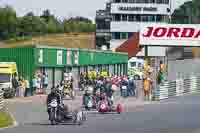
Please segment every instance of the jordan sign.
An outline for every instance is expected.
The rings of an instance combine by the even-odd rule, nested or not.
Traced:
[[[195,25],[190,24],[186,24],[182,25],[178,24],[149,24],[151,25],[146,25],[141,28],[140,33],[140,45],[155,46],[189,46],[191,47],[200,46],[200,25],[198,24],[193,24]]]

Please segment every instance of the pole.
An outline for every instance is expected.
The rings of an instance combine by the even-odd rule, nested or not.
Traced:
[[[145,60],[144,71],[144,75],[145,79],[144,77],[144,83],[143,81],[144,85],[143,89],[147,88],[146,87],[150,87],[146,85],[148,84],[145,83],[148,83],[148,78],[147,80],[148,76],[148,46],[145,46]],[[143,94],[144,92],[146,90],[143,90]],[[146,95],[145,98],[146,100]],[[149,89],[150,88],[148,88],[148,89]]]

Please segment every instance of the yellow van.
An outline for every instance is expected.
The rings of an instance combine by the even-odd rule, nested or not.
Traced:
[[[16,92],[14,87],[13,86],[13,82],[12,82],[15,76],[19,77],[18,76],[17,66],[15,62],[0,62],[0,90],[1,88],[4,92],[4,97],[6,98],[10,98],[15,96],[15,92]]]

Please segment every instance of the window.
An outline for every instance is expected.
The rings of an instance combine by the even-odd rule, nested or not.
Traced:
[[[114,17],[114,21],[121,21],[121,15],[119,14],[115,14]]]
[[[138,66],[139,68],[143,67],[142,64],[143,63],[138,63]]]
[[[137,21],[137,17],[134,15],[128,15],[128,21]]]
[[[127,34],[128,33],[125,32],[121,33],[121,39],[127,39]]]
[[[136,3],[136,0],[129,0],[129,3]]]
[[[161,22],[162,20],[162,16],[161,15],[157,15],[156,18],[156,22]]]
[[[128,38],[131,38],[134,34],[130,32],[128,34]]]
[[[122,14],[122,21],[127,21],[128,17],[128,15],[124,14]]]
[[[130,62],[130,66],[132,67],[136,67],[136,62]]]
[[[115,3],[120,3],[122,1],[120,0],[114,0]]]
[[[0,73],[0,83],[5,83],[10,81],[11,75],[9,74],[4,73]]]
[[[169,4],[169,0],[164,0],[164,4]]]
[[[128,3],[156,3],[156,0],[128,0]],[[168,0],[164,0],[165,3],[166,2],[170,0]],[[122,1],[123,1],[124,0],[122,0]],[[162,0],[162,1],[163,1],[163,0]]]
[[[122,3],[128,3],[128,0],[122,0]]]
[[[141,21],[141,17],[140,16],[142,15],[136,15],[136,21],[140,22]]]
[[[148,16],[144,15],[141,16],[141,21],[144,22],[148,22]]]
[[[169,4],[169,0],[157,0],[156,3],[161,4]]]
[[[150,22],[154,22],[155,20],[155,16],[153,15],[149,15],[148,18],[149,23]]]
[[[117,39],[115,40],[120,39],[120,32],[113,32],[112,35],[112,39]]]

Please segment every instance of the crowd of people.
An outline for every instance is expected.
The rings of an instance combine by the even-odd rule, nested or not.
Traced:
[[[114,90],[120,90],[121,94],[121,96],[126,97],[131,96],[135,96],[136,94],[136,87],[133,78],[129,77],[125,75],[121,76],[114,75],[112,76],[108,76],[108,73],[107,75],[105,71],[104,73],[101,74],[100,72],[99,76],[97,73],[96,75],[92,77],[92,76],[84,76],[81,73],[82,77],[80,77],[80,88],[84,86],[92,85],[94,89],[94,91],[103,91],[107,93],[107,95],[111,95],[108,93],[111,93],[113,89]],[[84,89],[83,87],[82,89]],[[98,90],[99,89],[101,90]]]
[[[25,97],[31,94],[27,94],[33,92],[33,96],[35,94],[46,94],[46,90],[48,86],[48,75],[46,74],[42,75],[40,75],[34,76],[34,77],[31,83],[29,79],[28,80],[28,76],[27,78],[19,77],[19,80],[16,76],[16,78],[14,78],[13,83],[13,87],[15,88],[16,92],[15,96],[18,97]],[[32,83],[32,86],[29,84]],[[33,90],[33,91],[31,90],[32,88]]]

